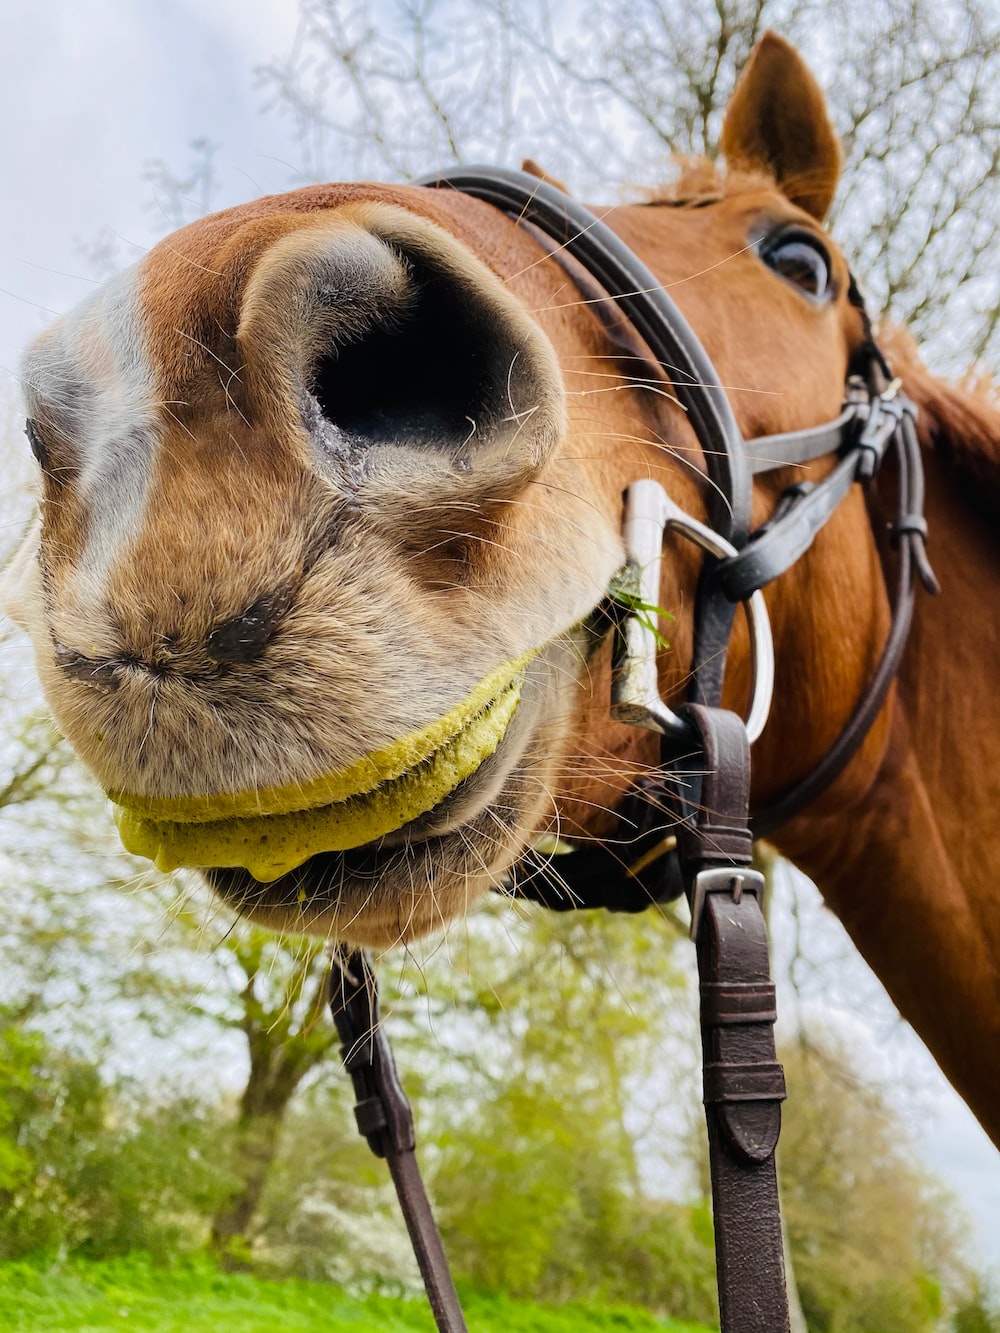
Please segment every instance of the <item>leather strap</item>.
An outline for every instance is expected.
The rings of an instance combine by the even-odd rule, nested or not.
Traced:
[[[767,932],[762,910],[763,877],[749,867],[752,842],[748,827],[749,749],[742,720],[725,710],[689,705],[682,711],[704,741],[705,767],[697,809],[681,830],[679,849],[691,903],[700,979],[704,1093],[711,1169],[721,1326],[723,1333],[789,1333],[789,1320],[774,1151],[780,1130],[780,1105],[786,1096],[783,1070],[776,1057],[773,1030],[776,1015],[774,990],[769,971]]]
[[[916,407],[904,398],[898,422],[890,437],[898,462],[897,513],[890,530],[893,543],[899,550],[890,632],[873,675],[850,720],[832,747],[808,775],[785,791],[752,821],[755,837],[764,837],[800,812],[842,772],[859,749],[884,704],[905,651],[915,599],[915,579],[919,578],[927,593],[937,594],[940,588],[927,558],[925,545],[927,529],[922,514],[924,494],[923,468],[915,425]]]
[[[335,957],[331,968],[329,992],[331,1011],[342,1043],[341,1056],[352,1078],[356,1097],[355,1115],[359,1131],[367,1140],[374,1154],[386,1159],[439,1333],[467,1333],[467,1328],[420,1172],[415,1152],[416,1141],[412,1110],[401,1085],[379,1012],[377,984],[369,959],[363,952],[355,952],[345,958]]]
[[[854,452],[845,457],[821,483],[800,483],[786,492],[773,519],[759,528],[737,556],[721,561],[716,567],[714,575],[717,585],[731,602],[738,603],[791,568],[806,551],[856,482],[858,455]]]
[[[782,434],[750,438],[746,442],[747,457],[752,473],[757,474],[786,466],[801,466],[821,456],[837,452],[843,445],[846,433],[857,418],[857,408],[852,402],[833,420],[820,426]]]

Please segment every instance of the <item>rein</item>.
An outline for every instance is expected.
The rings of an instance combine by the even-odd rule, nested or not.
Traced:
[[[750,866],[753,838],[773,830],[803,808],[846,767],[881,709],[905,649],[917,579],[938,591],[924,550],[923,473],[915,429],[916,410],[893,377],[876,343],[856,284],[848,292],[865,327],[865,372],[848,380],[844,408],[837,420],[803,431],[745,441],[714,368],[693,331],[655,277],[606,225],[558,189],[524,173],[475,166],[434,175],[419,184],[457,190],[491,204],[531,230],[551,255],[570,254],[625,316],[680,399],[702,447],[708,480],[708,526],[682,513],[656,482],[636,482],[626,494],[625,543],[634,576],[657,589],[663,533],[667,527],[696,542],[706,553],[697,590],[690,696],[675,713],[662,702],[656,685],[656,626],[602,606],[605,628],[615,627],[612,716],[661,734],[661,772],[635,785],[619,815],[620,840],[584,845],[556,858],[529,851],[520,864],[525,873],[513,892],[561,911],[596,906],[633,912],[685,893],[689,900],[700,975],[704,1095],[708,1127],[722,1333],[788,1333],[788,1312],[774,1155],[786,1085],[774,1046],[775,1001],[762,908],[764,877]],[[815,769],[750,821],[750,741],[765,723],[770,697],[770,635],[760,590],[795,564],[854,485],[872,478],[889,447],[898,461],[897,511],[890,532],[898,563],[890,633],[871,680],[844,731]],[[363,953],[335,961],[331,978],[331,1007],[357,1094],[357,1125],[377,1155],[386,1156],[440,1333],[465,1333],[465,1324],[416,1163],[413,1122],[379,1018],[374,974]],[[720,706],[726,654],[738,604],[746,605],[756,651],[754,699],[747,722]],[[789,487],[768,522],[749,532],[753,477],[760,472],[833,454],[840,460],[825,480]]]

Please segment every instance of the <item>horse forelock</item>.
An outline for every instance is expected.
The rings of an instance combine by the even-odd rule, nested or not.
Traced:
[[[764,171],[735,168],[726,169],[718,163],[703,157],[683,155],[676,155],[673,160],[676,175],[642,191],[645,203],[675,207],[699,207],[731,197],[766,189],[775,190],[777,186],[773,176]]]

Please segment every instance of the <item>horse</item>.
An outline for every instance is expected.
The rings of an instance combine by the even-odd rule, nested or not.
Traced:
[[[593,621],[623,563],[622,494],[637,478],[658,482],[680,509],[704,521],[715,502],[704,454],[669,378],[579,265],[531,227],[458,190],[345,182],[259,199],[187,225],[39,337],[24,360],[28,436],[43,478],[40,515],[5,577],[6,609],[30,635],[46,696],[59,726],[112,799],[125,845],[163,867],[196,866],[237,910],[271,925],[381,949],[444,926],[544,848],[607,844],[630,792],[659,767],[659,737],[610,717],[611,643]],[[919,598],[900,671],[861,744],[836,777],[770,832],[770,842],[814,880],[897,1005],[996,1143],[1000,1144],[1000,916],[991,906],[1000,850],[989,832],[1000,795],[1000,738],[996,699],[1000,589],[1000,412],[990,394],[931,375],[902,331],[881,334],[895,374],[917,409],[931,551],[942,595]],[[841,153],[820,88],[793,47],[769,33],[752,54],[725,114],[718,164],[686,163],[675,185],[600,215],[673,297],[711,357],[747,441],[814,426],[836,417],[869,330],[845,258],[822,226],[837,188]],[[764,810],[817,767],[862,700],[892,622],[883,573],[894,475],[888,467],[866,488],[855,485],[800,560],[763,590],[775,642],[774,710],[753,749],[752,806]],[[699,554],[676,533],[666,533],[656,607],[672,614],[656,663],[658,689],[668,703],[683,696],[694,647]],[[769,521],[790,486],[830,475],[835,456],[760,472],[751,498],[754,528]],[[738,619],[728,657],[723,699],[742,714],[752,686],[750,635]]]

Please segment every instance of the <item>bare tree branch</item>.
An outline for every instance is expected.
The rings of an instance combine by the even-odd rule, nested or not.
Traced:
[[[876,7],[856,1],[836,8],[813,0],[716,0],[695,6],[680,0],[602,0],[578,12],[567,0],[385,0],[377,25],[366,9],[341,0],[302,0],[302,26],[293,54],[261,71],[278,107],[295,120],[308,174],[340,176],[352,170],[406,179],[445,160],[539,158],[556,174],[607,196],[641,180],[650,185],[670,171],[668,154],[714,155],[725,105],[748,53],[767,26],[776,27],[799,44],[825,81],[847,155],[835,230],[878,306],[921,338],[932,359],[953,370],[974,356],[996,368],[1000,355],[995,259],[1000,232],[1000,17],[988,0],[888,0]]]

